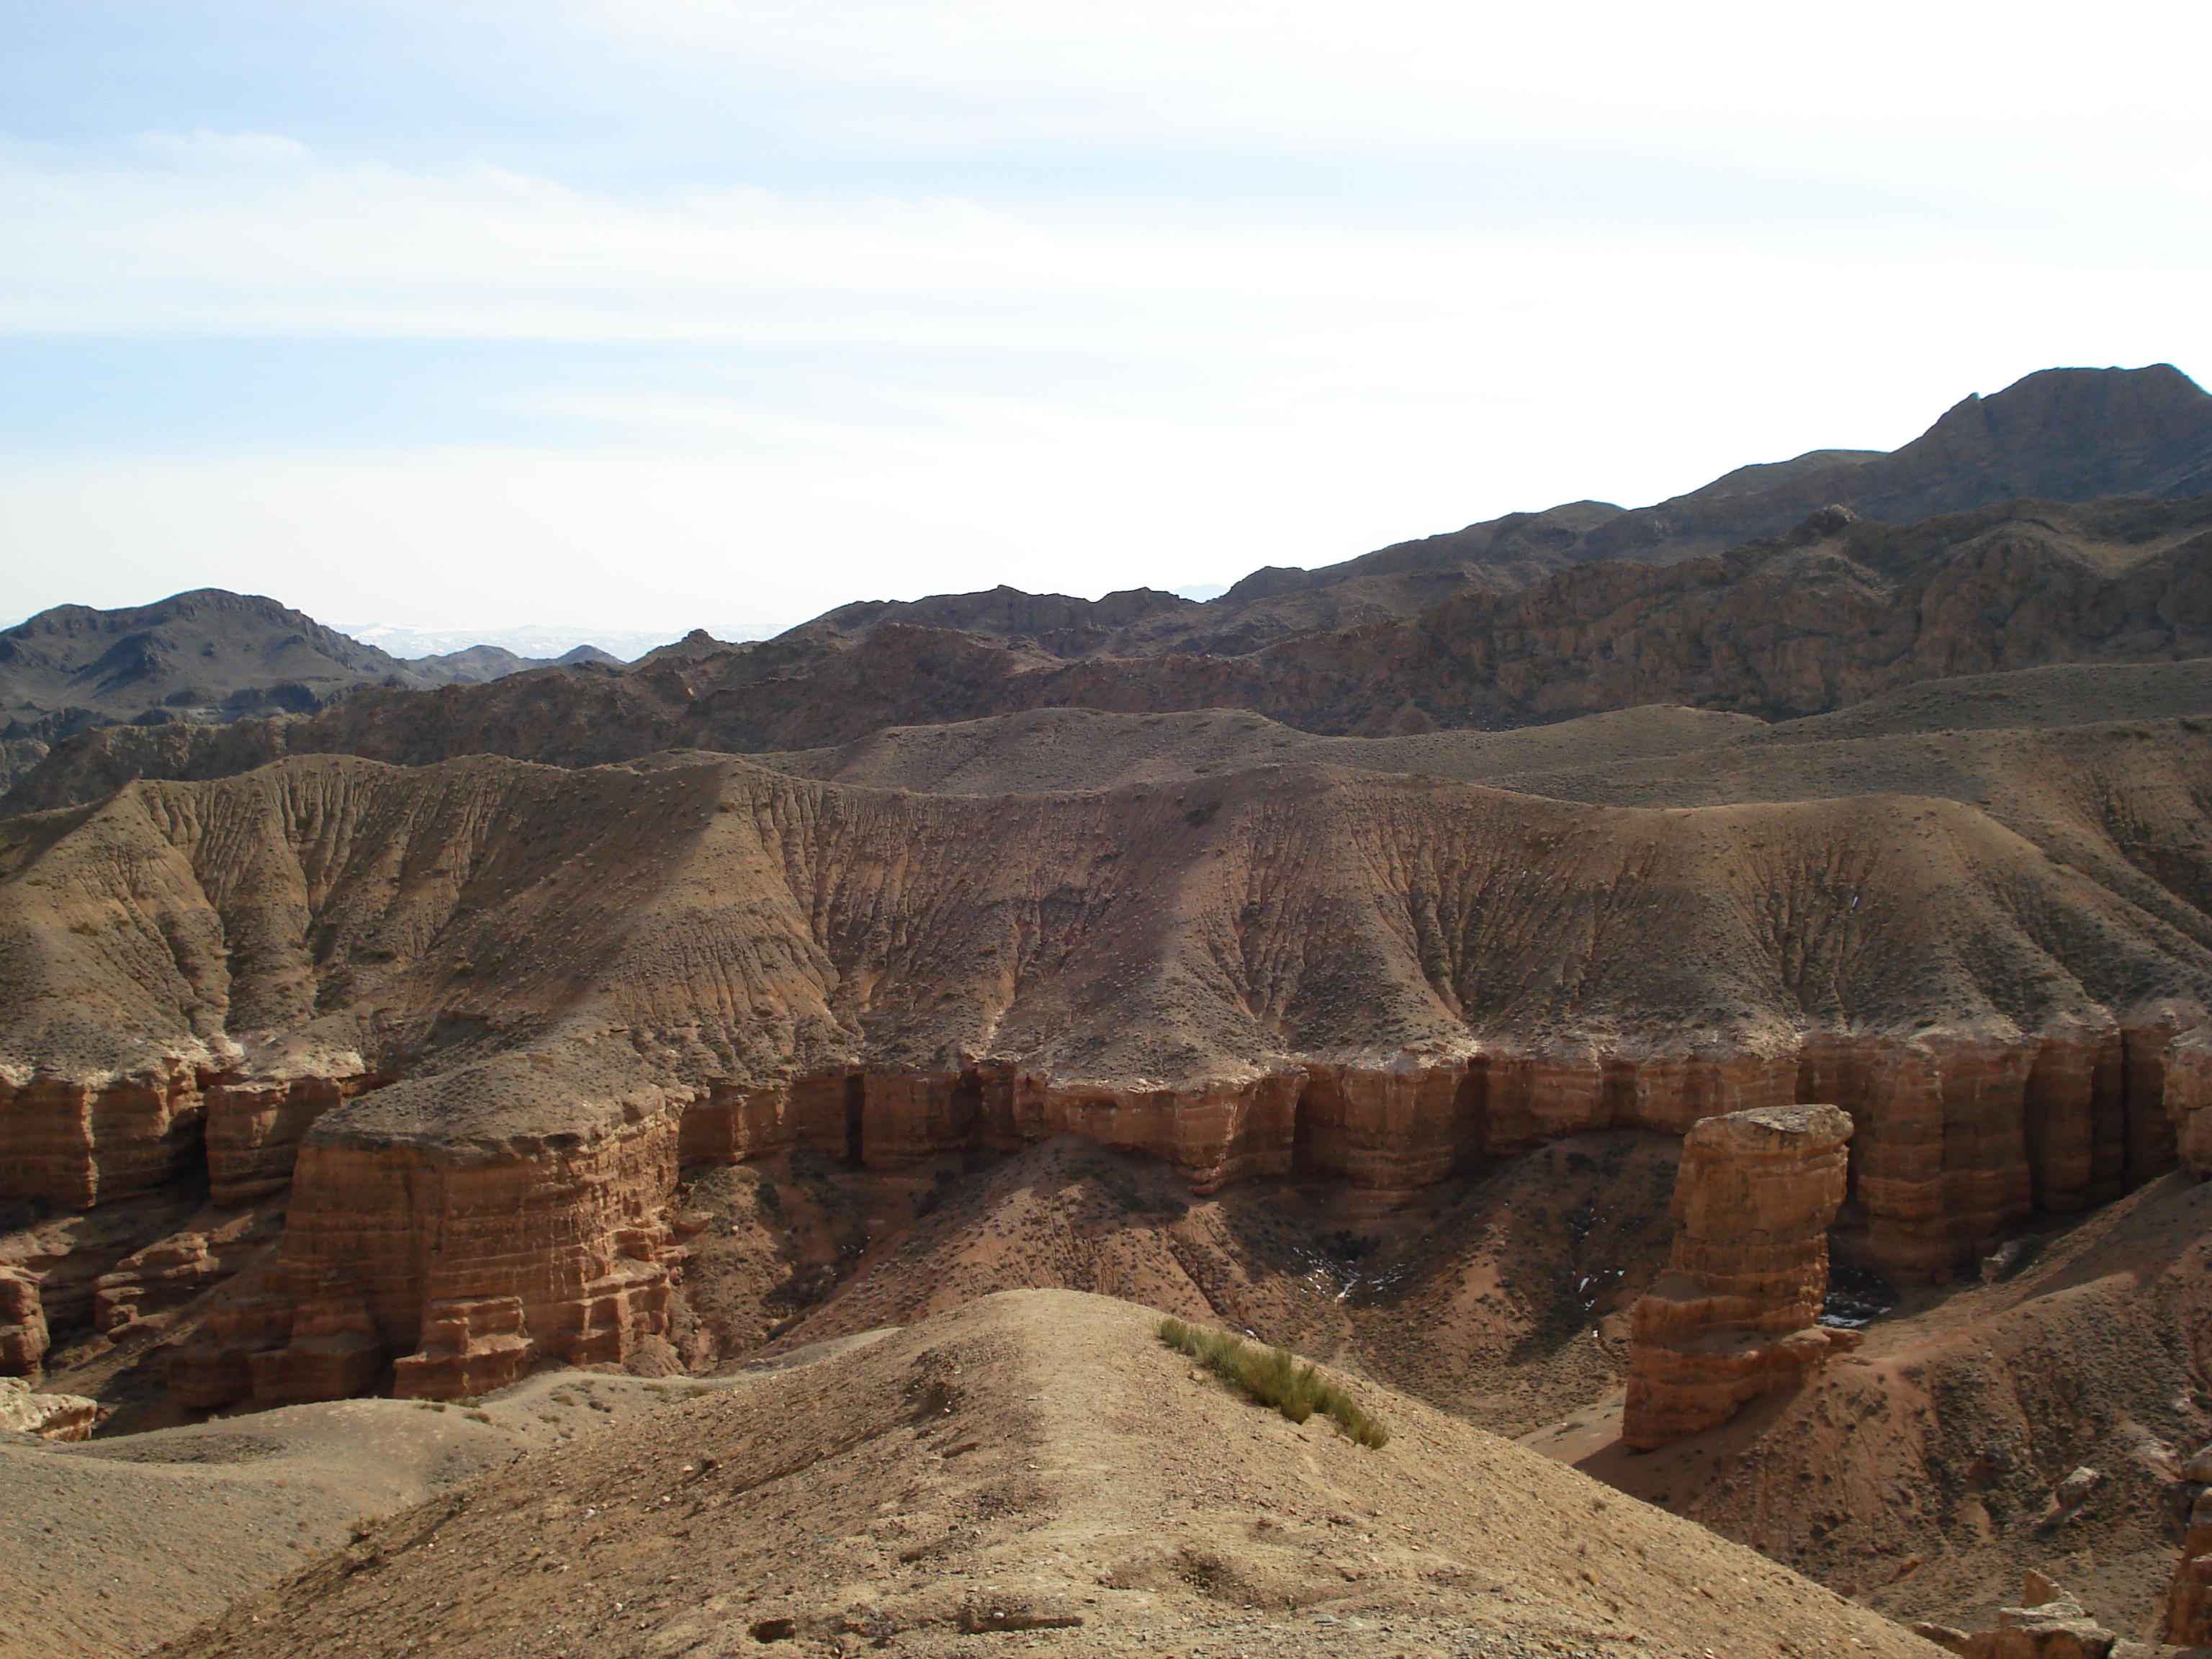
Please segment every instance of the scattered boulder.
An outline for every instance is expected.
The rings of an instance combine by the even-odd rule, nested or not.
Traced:
[[[1632,1310],[1631,1358],[1622,1437],[1629,1446],[1647,1450],[1727,1421],[1749,1399],[1793,1384],[1835,1351],[1857,1345],[1857,1333],[1824,1328],[1817,1322],[1829,1279],[1826,1234],[1846,1190],[1845,1147],[1854,1127],[1849,1115],[1832,1105],[1758,1108],[1700,1120],[1686,1134],[1673,1200],[1676,1231],[1668,1271]]]
[[[1998,1609],[1996,1628],[1972,1633],[1934,1624],[1913,1624],[1913,1633],[1966,1659],[2112,1659],[2121,1638],[2096,1622],[2078,1601],[2039,1571],[2026,1573],[2021,1605]]]
[[[2053,1488],[2048,1506],[2037,1522],[2038,1530],[2049,1530],[2065,1524],[2078,1516],[2094,1494],[2108,1479],[2103,1471],[2085,1466],[2074,1468]]]
[[[32,1434],[48,1440],[72,1443],[88,1438],[102,1413],[102,1408],[93,1399],[74,1395],[38,1393],[20,1378],[0,1377],[0,1431]]]

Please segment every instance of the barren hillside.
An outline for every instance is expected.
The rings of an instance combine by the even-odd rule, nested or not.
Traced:
[[[993,1631],[1070,1653],[1530,1655],[1608,1651],[1926,1655],[1916,1638],[1760,1558],[1376,1386],[1361,1391],[1392,1430],[1379,1452],[1352,1444],[1321,1417],[1297,1425],[1226,1392],[1152,1339],[1151,1310],[1050,1291],[993,1297],[805,1369],[776,1373],[525,1462],[376,1528],[355,1546],[167,1650],[177,1655],[634,1653],[738,1655],[772,1643],[819,1654],[873,1642],[921,1654],[969,1653]]]

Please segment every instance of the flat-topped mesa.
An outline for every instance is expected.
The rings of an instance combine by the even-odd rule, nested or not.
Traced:
[[[343,1397],[375,1389],[389,1364],[399,1394],[472,1394],[510,1381],[541,1354],[579,1364],[621,1363],[665,1325],[670,1267],[682,1256],[665,1220],[676,1185],[679,1096],[642,1086],[611,1101],[555,1100],[536,1133],[426,1134],[340,1115],[302,1145],[283,1242],[266,1272],[249,1274],[210,1313],[198,1340],[172,1355],[167,1378],[178,1402],[203,1410],[244,1399],[272,1405]],[[474,1130],[500,1127],[500,1085],[478,1074],[418,1085],[483,1091],[492,1099]]]
[[[1846,1148],[1854,1127],[1848,1115],[1830,1105],[1755,1109],[1701,1120],[1686,1134],[1672,1205],[1676,1230],[1668,1270],[1633,1307],[1623,1441],[1646,1450],[1724,1422],[1758,1395],[1790,1385],[1839,1346],[1854,1346],[1857,1339],[1817,1324],[1828,1280],[1826,1233],[1846,1193]]]

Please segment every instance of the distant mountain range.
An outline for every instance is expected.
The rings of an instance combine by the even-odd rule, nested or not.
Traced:
[[[405,661],[451,655],[480,646],[495,647],[520,659],[538,663],[560,660],[580,646],[590,646],[614,660],[630,661],[682,636],[683,629],[659,632],[544,625],[469,629],[423,629],[380,623],[341,623],[331,624],[341,632]],[[773,637],[789,623],[726,623],[711,628],[718,636],[735,640]]]
[[[1506,727],[1638,703],[1680,702],[1771,717],[1820,714],[1923,679],[2061,662],[2158,661],[2212,653],[2212,398],[2171,365],[2134,369],[2051,369],[1959,404],[1896,453],[1827,450],[1736,470],[1692,492],[1641,509],[1588,501],[1490,520],[1310,571],[1264,567],[1206,602],[1143,587],[1089,599],[1008,589],[843,605],[767,641],[728,641],[701,630],[647,651],[627,668],[593,646],[532,657],[491,642],[404,659],[269,599],[204,589],[123,611],[58,606],[0,634],[0,783],[22,777],[64,738],[100,752],[74,782],[53,778],[9,805],[80,798],[96,778],[197,775],[306,746],[414,762],[485,750],[573,765],[680,747],[754,751],[846,743],[878,729],[1066,705],[1145,714],[1225,704],[1314,732],[1372,734],[1453,726]],[[216,726],[254,717],[295,717],[281,736],[133,739],[88,728]],[[429,638],[380,626],[391,643]]]

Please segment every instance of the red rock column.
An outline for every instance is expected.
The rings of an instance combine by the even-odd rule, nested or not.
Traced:
[[[2192,1510],[2184,1545],[2167,1591],[2163,1641],[2188,1649],[2212,1644],[2212,1492],[2199,1497]]]
[[[48,1329],[40,1294],[38,1277],[16,1267],[0,1266],[0,1376],[26,1376],[36,1374],[49,1345]]]
[[[1632,1309],[1631,1363],[1622,1440],[1644,1450],[1718,1425],[1760,1393],[1791,1385],[1838,1346],[1855,1346],[1856,1337],[1816,1323],[1828,1280],[1826,1233],[1844,1196],[1851,1119],[1837,1107],[1813,1105],[1755,1109],[1701,1120],[1686,1134],[1673,1201],[1676,1230],[1669,1270]]]

